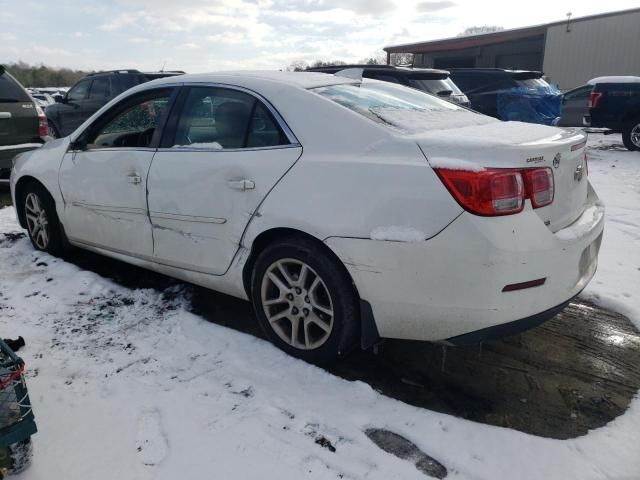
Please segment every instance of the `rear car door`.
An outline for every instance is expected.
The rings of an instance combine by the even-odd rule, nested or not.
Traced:
[[[265,196],[301,155],[302,148],[277,112],[263,99],[243,89],[226,86],[194,86],[184,89],[176,106],[177,113],[169,120],[161,146],[153,160],[148,178],[148,202],[150,219],[153,227],[154,257],[161,263],[200,272],[218,275],[224,274],[238,249],[241,238],[247,224]]]
[[[174,93],[174,88],[161,88],[143,92],[125,99],[112,107],[93,123],[78,139],[64,157],[59,176],[59,181],[65,205],[63,222],[67,236],[74,242],[106,249],[142,258],[151,258],[153,246],[151,226],[147,211],[147,176]]]

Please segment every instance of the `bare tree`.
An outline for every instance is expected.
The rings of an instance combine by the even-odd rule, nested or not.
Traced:
[[[413,65],[414,57],[414,53],[391,53],[390,58],[390,65]]]
[[[456,36],[470,36],[475,35],[495,32],[504,30],[504,27],[498,26],[485,25],[483,26],[474,26],[466,28],[463,32],[460,33]]]

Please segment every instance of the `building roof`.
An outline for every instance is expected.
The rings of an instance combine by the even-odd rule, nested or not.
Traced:
[[[447,50],[455,50],[490,45],[545,34],[548,27],[553,26],[566,24],[568,20],[564,20],[555,22],[525,27],[467,36],[459,36],[423,42],[411,43],[385,47],[383,50],[389,53],[429,53]],[[634,8],[625,10],[609,12],[570,19],[571,23],[613,16],[622,15],[634,12],[640,12],[640,8]]]

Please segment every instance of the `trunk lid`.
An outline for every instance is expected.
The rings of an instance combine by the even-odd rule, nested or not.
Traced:
[[[458,126],[455,128],[432,130],[427,133],[413,135],[432,167],[465,169],[465,164],[471,169],[480,167],[489,168],[518,168],[549,167],[553,171],[555,187],[554,201],[550,205],[534,210],[551,231],[555,232],[573,223],[585,209],[588,190],[585,156],[586,142],[586,135],[581,131],[517,122],[492,121],[481,125]],[[531,208],[529,201],[526,208]]]

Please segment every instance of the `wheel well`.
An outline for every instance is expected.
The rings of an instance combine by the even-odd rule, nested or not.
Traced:
[[[26,187],[30,184],[39,184],[43,189],[47,190],[42,183],[35,178],[30,176],[22,176],[18,181],[15,188],[15,199],[16,205],[15,207],[20,225],[24,228],[27,228],[27,226],[24,212],[22,208],[20,208],[25,191]]]
[[[638,110],[632,110],[625,113],[623,117],[623,122],[631,121],[632,120],[636,118],[640,118],[640,109]]]
[[[359,294],[356,286],[351,276],[341,260],[326,244],[317,238],[309,234],[299,230],[288,228],[274,228],[261,233],[256,237],[252,244],[251,252],[243,268],[243,284],[248,297],[251,298],[251,277],[255,261],[262,251],[274,242],[284,238],[297,237],[308,239],[320,246],[324,251],[338,263],[350,279],[356,294],[359,299]]]

